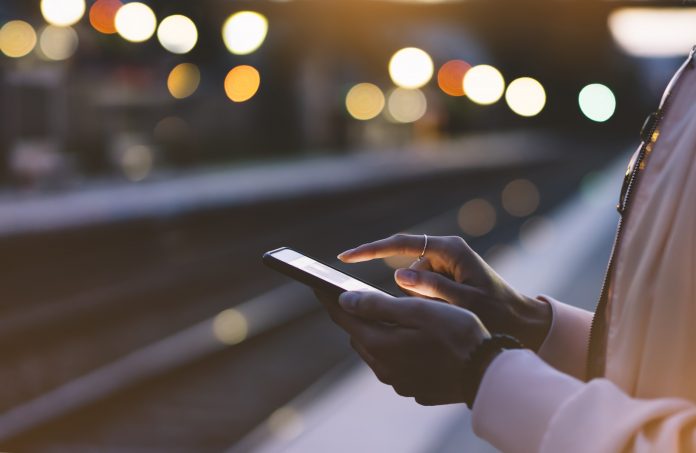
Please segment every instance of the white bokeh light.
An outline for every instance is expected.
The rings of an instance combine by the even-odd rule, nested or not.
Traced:
[[[423,117],[427,110],[427,100],[423,92],[418,89],[395,88],[388,96],[387,105],[387,112],[390,118],[399,123],[411,123],[417,121]]]
[[[586,86],[580,91],[578,99],[580,109],[585,116],[589,119],[596,122],[605,122],[613,116],[616,108],[616,100],[612,91],[606,86],[598,83],[594,83]]]
[[[174,15],[164,18],[158,27],[157,34],[158,40],[165,49],[176,54],[184,54],[190,52],[195,46],[198,40],[198,31],[194,22],[188,17],[181,15]]]
[[[40,4],[41,12],[44,18],[49,24],[57,26],[69,26],[78,22],[85,15],[86,5],[84,0],[42,0]]]
[[[230,52],[237,55],[244,55],[252,53],[258,49],[263,43],[268,33],[268,21],[264,16],[258,13],[250,11],[243,11],[234,14],[227,19],[223,26],[222,34],[224,43]]]
[[[389,63],[389,73],[393,82],[398,86],[402,88],[413,89],[422,87],[430,81],[434,72],[434,67],[432,59],[425,51],[414,47],[408,47],[400,50],[393,55]]]
[[[489,105],[498,101],[502,96],[505,90],[505,83],[502,75],[495,67],[488,65],[477,65],[468,70],[464,77],[464,89],[465,93],[473,102],[483,105]]]
[[[546,94],[544,88],[537,80],[527,77],[522,77],[511,82],[506,90],[505,97],[506,102],[512,111],[521,116],[527,117],[531,117],[540,113],[544,107],[546,102]]]
[[[50,25],[44,28],[40,35],[39,46],[42,53],[47,59],[57,61],[65,60],[73,56],[77,49],[78,45],[78,36],[74,29],[70,27],[58,27]]]
[[[157,25],[157,20],[155,15],[150,7],[142,3],[135,2],[126,4],[119,9],[115,18],[115,27],[120,36],[129,41],[134,42],[144,42],[151,38],[155,32]]]

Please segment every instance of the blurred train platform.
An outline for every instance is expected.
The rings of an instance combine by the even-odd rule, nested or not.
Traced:
[[[310,407],[327,405],[320,388],[332,388],[326,398],[344,398],[372,394],[386,419],[396,410],[406,424],[423,415],[421,407],[401,407],[384,388],[371,388],[371,376],[363,369],[345,372],[355,359],[342,332],[330,323],[308,289],[262,267],[261,253],[285,244],[330,262],[337,252],[357,243],[403,231],[464,235],[476,250],[502,267],[503,275],[513,280],[527,254],[549,256],[545,240],[563,231],[586,237],[578,228],[592,219],[599,232],[603,216],[613,216],[613,207],[606,208],[598,170],[625,148],[602,142],[537,133],[520,132],[474,136],[439,147],[421,146],[389,152],[348,155],[164,177],[129,186],[95,183],[89,190],[31,196],[21,203],[5,200],[1,203],[6,229],[0,237],[0,253],[14,258],[4,263],[0,326],[0,347],[6,350],[5,376],[0,387],[0,443],[19,451],[140,451],[155,446],[158,451],[221,451],[233,445],[247,445],[249,433],[271,419],[287,439],[286,423],[298,420],[288,404],[301,394]],[[350,269],[357,275],[389,288],[395,262],[381,262]],[[467,415],[445,407],[436,420],[444,430]],[[550,267],[539,273],[559,281],[569,267],[550,260]],[[579,245],[566,242],[557,255],[570,261]],[[297,441],[315,430],[311,413],[301,413],[306,429]],[[567,199],[577,193],[576,202],[596,207],[583,213]],[[445,435],[413,440],[417,446],[452,437]],[[542,282],[533,289],[564,295]],[[595,245],[582,244],[594,260]],[[486,220],[472,225],[462,219]],[[612,170],[616,182],[622,171]]]
[[[480,134],[443,142],[426,142],[397,149],[356,151],[350,154],[309,156],[301,159],[270,161],[204,170],[193,170],[183,173],[161,173],[139,183],[113,180],[85,182],[77,187],[54,193],[38,193],[11,191],[0,194],[0,236],[34,233],[185,214],[192,211],[240,206],[325,193],[333,193],[358,187],[364,189],[461,170],[476,171],[504,166],[510,167],[564,157],[551,138],[542,132],[519,131],[506,133]]]
[[[277,411],[245,439],[230,449],[229,453],[252,451],[259,453],[353,452],[452,453],[456,452],[491,453],[496,451],[492,446],[476,437],[470,429],[470,412],[462,405],[420,407],[413,399],[400,397],[390,387],[380,383],[366,365],[353,363],[327,376],[304,394]],[[553,211],[545,222],[537,224],[529,236],[497,252],[490,260],[493,267],[515,288],[526,294],[547,294],[584,309],[593,310],[598,297],[618,218],[614,208],[626,160],[622,158],[604,170],[591,193],[581,193]]]

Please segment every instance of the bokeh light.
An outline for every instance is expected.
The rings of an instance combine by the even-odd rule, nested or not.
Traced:
[[[483,105],[489,105],[498,101],[503,95],[505,88],[505,83],[502,75],[495,67],[488,65],[477,65],[468,70],[464,77],[464,90],[466,94],[473,102]]]
[[[521,116],[527,117],[531,117],[540,113],[546,104],[546,94],[544,88],[537,80],[527,77],[523,77],[514,80],[509,84],[505,93],[505,98],[506,102],[512,111]]]
[[[402,88],[413,89],[422,87],[430,81],[433,75],[434,67],[432,59],[425,51],[412,47],[398,50],[392,57],[389,63],[389,73],[392,80],[396,85]]]
[[[188,97],[195,93],[199,86],[201,77],[200,70],[196,65],[189,63],[181,63],[171,70],[167,80],[167,86],[170,93],[175,99],[183,99]]]
[[[268,22],[266,17],[256,12],[248,11],[243,11],[234,14],[229,17],[224,24],[222,32],[224,42],[228,50],[232,53],[238,55],[244,55],[252,53],[258,49],[263,43],[268,33]]]
[[[23,57],[29,54],[35,47],[37,43],[37,36],[35,31],[31,25],[23,21],[15,20],[6,23],[0,30],[0,49],[7,57],[18,58]]]
[[[464,60],[452,60],[445,63],[438,72],[438,85],[443,92],[451,96],[459,97],[465,95],[463,83],[464,77],[466,73],[472,66]]]
[[[423,91],[416,89],[395,88],[389,94],[387,102],[387,109],[388,117],[398,123],[411,123],[417,121],[423,117],[427,110],[427,101]]]
[[[157,25],[157,20],[155,15],[150,7],[142,3],[136,2],[123,5],[118,11],[115,17],[115,27],[120,36],[131,42],[144,42],[151,38],[155,32]]]
[[[528,180],[524,179],[517,179],[507,184],[502,192],[502,204],[504,209],[510,214],[516,217],[524,217],[530,215],[538,209],[540,200],[540,196],[539,191],[535,184]]]
[[[158,28],[157,33],[158,40],[165,49],[176,54],[184,54],[190,52],[195,46],[198,40],[198,31],[196,26],[190,18],[182,15],[172,15],[163,19]]]
[[[86,8],[85,0],[41,0],[40,6],[41,12],[44,18],[49,24],[57,26],[70,26],[78,22],[84,15]]]
[[[685,56],[696,41],[696,9],[679,6],[669,7],[660,6],[656,7],[631,7],[617,8],[610,13],[608,19],[608,25],[614,40],[622,50],[630,55],[642,57],[672,57]]]
[[[229,99],[235,102],[243,102],[252,98],[256,93],[260,86],[260,74],[254,67],[246,65],[242,65],[234,68],[227,74],[225,81],[225,91]]]
[[[352,117],[359,120],[369,120],[379,115],[382,111],[385,105],[385,98],[380,88],[373,84],[367,83],[361,83],[352,87],[349,91],[346,97],[346,106],[347,110]]]
[[[585,86],[580,92],[578,99],[579,105],[582,112],[588,119],[597,122],[605,122],[613,116],[616,106],[616,100],[612,91],[607,86],[596,83]]]
[[[48,25],[43,30],[40,35],[39,42],[40,49],[43,55],[50,60],[59,61],[68,59],[74,55],[78,46],[78,36],[74,29],[70,27],[59,27]]]
[[[115,24],[115,18],[118,11],[124,4],[119,0],[97,0],[90,9],[89,14],[90,23],[94,29],[104,34],[114,34],[117,32]]]
[[[495,226],[497,218],[495,208],[488,201],[478,198],[469,201],[462,206],[458,213],[458,223],[463,232],[468,235],[474,237],[480,237],[490,232]]]
[[[246,317],[239,310],[233,309],[227,309],[218,314],[214,319],[212,327],[213,334],[217,340],[224,344],[231,345],[235,345],[240,343],[245,340],[248,334],[248,322]]]
[[[121,157],[121,164],[123,173],[130,181],[137,182],[144,180],[151,172],[154,160],[154,155],[152,150],[150,147],[143,145],[135,145],[125,150]]]
[[[268,429],[272,436],[287,441],[294,439],[302,433],[304,429],[304,424],[302,416],[294,409],[290,406],[286,406],[278,409],[271,414],[268,420]]]

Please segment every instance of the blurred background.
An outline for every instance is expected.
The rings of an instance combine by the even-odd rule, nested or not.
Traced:
[[[343,438],[309,414],[343,387],[359,395],[364,381],[349,382],[359,365],[344,335],[330,323],[308,290],[261,266],[262,252],[288,245],[336,265],[335,254],[358,243],[400,232],[461,235],[484,257],[514,273],[556,259],[558,269],[577,270],[582,278],[557,290],[579,305],[593,308],[609,248],[622,162],[628,159],[644,118],[655,108],[670,77],[696,42],[695,3],[533,0],[392,1],[380,0],[142,0],[1,0],[0,11],[0,271],[0,447],[21,451],[284,451],[310,432],[319,451],[336,451]],[[464,451],[441,441],[454,434],[413,430],[409,449],[381,445],[379,451]],[[399,258],[352,267],[347,270],[393,290],[391,272],[410,261]],[[420,410],[392,427],[404,436],[434,413]],[[589,243],[581,271],[570,265],[573,243]],[[582,236],[570,236],[566,226],[588,225]],[[358,407],[355,420],[369,416]]]

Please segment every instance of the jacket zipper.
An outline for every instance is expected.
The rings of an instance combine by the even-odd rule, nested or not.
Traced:
[[[649,115],[645,122],[641,131],[641,145],[636,159],[626,175],[617,207],[620,216],[610,258],[605,274],[598,304],[592,320],[588,345],[587,380],[603,376],[605,370],[606,354],[606,334],[607,326],[603,326],[607,321],[606,311],[608,303],[608,293],[617,252],[622,236],[624,221],[634,188],[639,178],[649,146],[653,146],[656,139],[654,135],[658,128],[663,117],[675,87],[682,79],[682,70],[677,79],[657,111]],[[685,68],[692,68],[694,64],[694,55],[696,51],[695,45],[689,55]],[[598,332],[601,324],[602,332]]]

